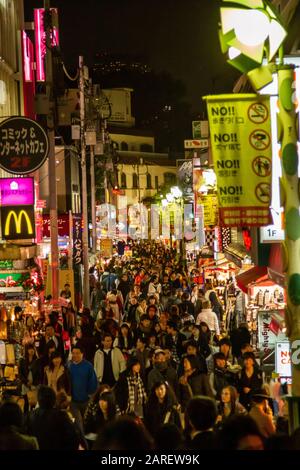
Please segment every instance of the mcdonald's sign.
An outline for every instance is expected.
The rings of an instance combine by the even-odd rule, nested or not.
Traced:
[[[35,217],[34,206],[7,206],[1,208],[1,219],[2,239],[14,240],[23,239],[30,239],[35,238]]]

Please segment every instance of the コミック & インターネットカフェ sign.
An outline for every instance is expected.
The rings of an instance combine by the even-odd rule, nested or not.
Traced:
[[[265,96],[260,96],[253,94],[243,94],[229,95],[207,96],[207,100],[211,141],[211,146],[217,180],[217,189],[219,204],[220,224],[227,226],[264,226],[270,224],[272,220],[270,215],[271,193],[272,155],[270,112],[269,98]]]
[[[35,121],[25,117],[18,116],[9,118],[0,123],[0,167],[10,173],[22,175],[33,172],[41,166],[47,158],[49,150],[49,142],[47,134],[43,127]]]

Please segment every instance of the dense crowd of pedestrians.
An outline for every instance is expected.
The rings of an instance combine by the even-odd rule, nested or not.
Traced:
[[[89,449],[170,449],[259,449],[270,448],[274,445],[287,449],[300,448],[299,433],[288,436],[286,411],[279,393],[277,400],[272,398],[250,343],[250,335],[243,323],[233,331],[223,332],[223,306],[211,285],[205,285],[198,269],[192,266],[187,268],[182,259],[161,244],[144,242],[133,245],[133,258],[115,257],[97,277],[91,272],[91,309],[84,308],[77,316],[71,302],[59,312],[42,315],[24,341],[24,353],[19,362],[20,391],[17,397],[4,392],[0,406],[0,449],[64,449],[68,450]],[[66,299],[70,298],[69,285],[62,294]],[[18,321],[23,322],[21,311]]]

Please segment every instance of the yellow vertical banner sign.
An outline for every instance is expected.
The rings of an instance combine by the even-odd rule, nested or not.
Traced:
[[[60,269],[59,272],[59,295],[62,290],[64,290],[64,286],[65,284],[69,284],[70,285],[71,295],[71,299],[73,306],[75,305],[74,278],[74,271],[71,269]],[[48,266],[46,285],[46,295],[48,295],[52,294],[52,285],[51,266]]]
[[[209,121],[212,153],[217,180],[217,189],[219,204],[220,225],[235,226],[264,226],[273,222],[270,214],[271,192],[272,152],[272,147],[269,97],[252,94],[227,94],[227,95],[206,96]]]
[[[65,284],[69,284],[70,285],[71,297],[72,304],[74,307],[75,303],[75,294],[74,289],[75,291],[74,282],[74,273],[73,269],[60,269],[59,272],[59,294],[64,288]]]

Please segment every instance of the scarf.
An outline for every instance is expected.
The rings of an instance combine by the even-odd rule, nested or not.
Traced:
[[[141,404],[145,403],[147,398],[147,394],[146,394],[143,382],[139,374],[138,375],[132,376],[131,375],[127,377],[128,389],[128,403],[127,412],[133,412],[135,409],[135,389],[137,386],[137,404]]]

